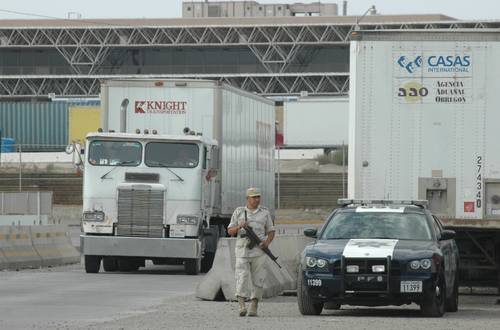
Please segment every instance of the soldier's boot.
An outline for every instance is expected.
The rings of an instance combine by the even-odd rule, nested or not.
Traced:
[[[258,303],[258,299],[254,298],[251,300],[251,304],[250,309],[248,315],[249,316],[257,316]]]
[[[239,308],[239,316],[246,316],[247,312],[246,306],[245,303],[245,298],[243,297],[238,296]]]

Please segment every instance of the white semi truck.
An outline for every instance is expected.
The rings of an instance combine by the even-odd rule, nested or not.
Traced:
[[[498,146],[500,139],[500,78],[500,32],[444,32],[431,30],[422,32],[399,32],[361,31],[351,43],[348,190],[349,198],[364,199],[427,199],[433,213],[439,215],[446,224],[456,230],[461,260],[461,281],[500,283],[500,150]]]
[[[274,167],[273,158],[275,131],[275,111],[273,101],[211,81],[189,80],[110,80],[101,84],[101,114],[102,132],[88,133],[82,162],[84,166],[81,250],[85,260],[85,269],[89,274],[100,271],[101,261],[105,271],[135,271],[150,259],[156,264],[183,264],[187,274],[194,274],[208,270],[211,266],[219,236],[225,235],[225,229],[235,208],[245,203],[245,189],[251,186],[258,186],[264,191],[262,205],[274,209]]]

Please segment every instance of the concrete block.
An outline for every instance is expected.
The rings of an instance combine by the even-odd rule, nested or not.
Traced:
[[[52,256],[58,258],[55,265],[67,264],[76,263],[80,262],[80,254],[76,248],[72,245],[71,240],[69,234],[67,225],[50,225],[46,226],[39,226],[38,229],[43,237],[44,233],[50,245],[46,247],[49,254],[47,257],[51,257],[50,255],[52,252]]]
[[[2,232],[5,238],[4,239],[6,244],[2,248],[3,255],[7,260],[7,268],[10,269],[35,268],[41,267],[42,263],[40,257],[34,248],[33,245],[30,233],[29,226],[3,226]]]
[[[0,270],[7,269],[8,269],[9,264],[8,260],[4,254],[3,249],[7,246],[8,242],[6,240],[6,234],[9,232],[6,232],[6,226],[0,226]]]
[[[296,289],[296,281],[300,256],[304,247],[313,240],[302,235],[284,235],[282,236],[276,236],[269,248],[278,257],[278,261],[283,268],[279,268],[269,257],[266,261],[265,267],[267,272],[263,295],[267,298],[281,294],[283,291]],[[199,284],[196,290],[196,296],[202,299],[209,300],[215,300],[221,298],[220,293],[222,293],[225,300],[235,300],[235,275],[234,271],[235,263],[235,255],[234,251],[236,238],[221,238],[219,241],[213,265],[211,269],[205,276]]]
[[[34,248],[41,257],[43,267],[53,266],[62,264],[62,252],[58,248],[54,240],[55,234],[53,226],[32,226],[30,229]]]

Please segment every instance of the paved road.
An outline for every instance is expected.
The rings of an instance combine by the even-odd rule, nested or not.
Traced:
[[[73,265],[39,270],[5,271],[0,272],[0,329],[45,329],[69,327],[73,328],[79,325],[97,322],[97,323],[146,312],[159,305],[166,299],[170,299],[194,293],[196,285],[202,276],[185,276],[182,266],[156,266],[150,265],[148,269],[132,273],[110,273],[86,274],[81,265]]]
[[[237,308],[236,303],[202,301],[194,297],[195,287],[203,275],[195,276],[184,275],[182,267],[149,265],[148,269],[128,274],[112,273],[86,274],[80,265],[38,270],[8,271],[0,272],[0,329],[212,329],[259,329],[303,329],[307,328],[324,329],[432,329],[496,329],[500,323],[500,305],[495,304],[497,296],[461,296],[460,312],[450,313],[439,319],[419,317],[418,306],[373,308],[357,308],[344,305],[340,311],[324,311],[320,317],[304,317],[298,312],[296,297],[277,297],[263,301],[260,318],[241,318],[236,316]]]

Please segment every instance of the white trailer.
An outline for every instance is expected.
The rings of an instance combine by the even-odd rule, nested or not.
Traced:
[[[497,95],[500,90],[500,33],[469,32],[374,32],[362,31],[351,45],[350,80],[349,155],[348,198],[371,199],[427,199],[431,210],[459,232],[458,241],[461,252],[461,268],[466,271],[461,279],[488,274],[500,281],[500,270],[500,153],[497,145],[500,140],[500,100]]]
[[[301,148],[305,149],[310,148],[331,148],[341,146],[348,143],[348,126],[349,104],[348,98],[307,97],[292,101],[285,101],[283,104],[283,126],[284,148]]]
[[[101,86],[103,132],[88,134],[84,161],[82,248],[87,272],[98,272],[102,261],[105,270],[135,270],[149,259],[156,263],[184,263],[186,273],[193,274],[209,269],[212,263],[218,237],[222,235],[235,208],[245,203],[245,189],[251,186],[258,186],[264,191],[262,204],[274,210],[274,166],[273,159],[275,128],[275,115],[274,102],[212,81],[188,80],[112,80],[104,82]]]

